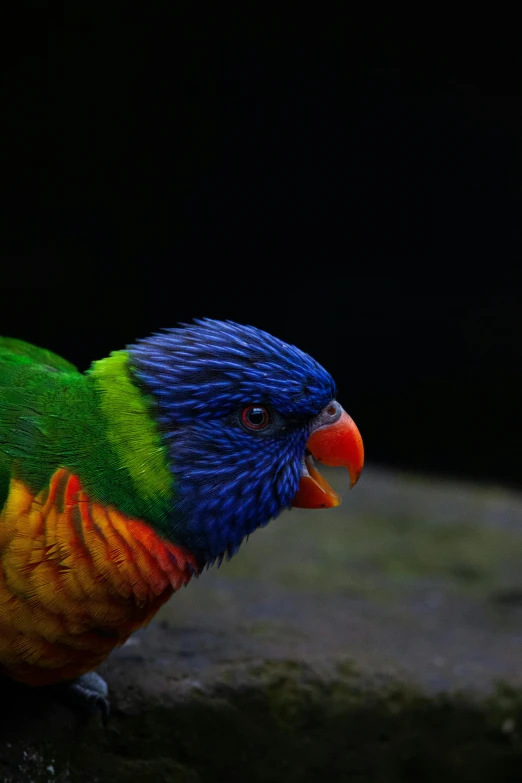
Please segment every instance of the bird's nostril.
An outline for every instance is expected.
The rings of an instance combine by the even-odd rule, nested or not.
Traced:
[[[327,411],[326,411],[328,415],[333,416],[337,414],[337,410],[336,406],[332,404],[333,405],[328,406]]]

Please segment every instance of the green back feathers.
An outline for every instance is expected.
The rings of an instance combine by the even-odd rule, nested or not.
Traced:
[[[71,372],[78,372],[76,367],[58,355],[50,351],[13,338],[0,337],[0,361],[22,364],[30,364],[34,363],[43,365],[56,370]]]
[[[57,467],[65,467],[78,475],[87,492],[101,503],[113,505],[125,514],[147,521],[161,532],[166,532],[172,494],[172,478],[167,464],[165,451],[151,413],[152,401],[143,395],[130,379],[127,352],[115,352],[108,358],[94,363],[86,374],[80,374],[72,364],[50,352],[17,340],[0,338],[0,509],[5,499],[11,474],[18,475],[35,492],[46,486]]]
[[[42,487],[45,480],[33,465],[39,442],[45,442],[45,428],[35,409],[35,404],[42,410],[47,407],[47,395],[50,387],[45,383],[46,376],[57,375],[62,372],[69,372],[81,377],[74,366],[52,352],[15,339],[0,337],[0,510],[6,498],[11,475],[17,465],[22,465],[29,454],[30,473],[34,475],[36,483]],[[38,387],[42,393],[38,395]]]

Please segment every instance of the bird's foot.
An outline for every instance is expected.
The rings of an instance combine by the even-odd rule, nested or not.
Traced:
[[[83,713],[88,715],[99,710],[102,718],[103,724],[106,725],[110,714],[110,703],[108,697],[108,688],[107,684],[103,678],[95,672],[89,672],[76,679],[66,682],[59,686],[58,694],[61,701],[74,709],[78,709]]]

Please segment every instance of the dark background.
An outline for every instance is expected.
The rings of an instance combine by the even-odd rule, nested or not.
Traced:
[[[3,285],[0,310],[0,332],[47,346],[81,366],[156,329],[199,316],[226,318],[257,325],[309,351],[331,371],[339,384],[339,398],[361,427],[369,461],[423,471],[519,485],[522,473],[520,253],[522,101],[518,63],[500,66],[494,54],[459,42],[442,46],[411,37],[406,48],[384,22],[363,34],[343,17],[279,22],[255,19],[163,18],[145,8],[113,18],[76,6],[67,16],[51,18],[48,8],[37,3],[24,19],[2,29],[0,188],[2,199],[0,244]]]

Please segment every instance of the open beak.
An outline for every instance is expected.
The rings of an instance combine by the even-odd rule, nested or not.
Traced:
[[[364,451],[362,439],[358,429],[351,418],[336,401],[332,401],[319,415],[309,438],[298,490],[292,503],[293,507],[310,508],[331,508],[341,504],[341,499],[319,472],[315,466],[314,460],[332,467],[342,466],[348,469],[350,476],[350,489],[354,486],[361,474],[364,462]]]

